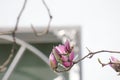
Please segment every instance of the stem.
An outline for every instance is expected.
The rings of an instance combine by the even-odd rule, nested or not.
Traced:
[[[27,1],[28,0],[25,0],[24,3],[24,4],[21,10],[20,11],[19,15],[18,15],[17,19],[14,30],[11,32],[11,31],[3,33],[0,33],[1,35],[5,34],[4,35],[13,33],[12,34],[13,38],[13,42],[12,45],[13,43],[12,47],[11,52],[9,56],[5,62],[0,66],[0,72],[2,72],[6,70],[6,66],[8,65],[12,58],[14,53],[15,53],[16,39],[15,40],[16,35],[15,35],[17,30],[20,19],[23,12],[25,8]]]
[[[115,53],[120,54],[120,51],[115,51],[103,50],[98,51],[94,52],[92,52],[89,50],[88,49],[89,53],[87,55],[80,59],[74,62],[74,64],[75,64],[83,60],[88,57],[91,58],[96,54],[105,52],[110,53]]]
[[[44,0],[42,0],[42,2],[44,5],[48,13],[49,19],[49,21],[47,27],[44,31],[40,32],[37,32],[33,26],[31,23],[31,28],[32,28],[35,35],[38,36],[44,35],[44,34],[48,33],[52,20],[53,17],[52,16],[49,8]]]

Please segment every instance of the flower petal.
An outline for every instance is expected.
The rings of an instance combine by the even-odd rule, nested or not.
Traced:
[[[64,45],[60,45],[55,47],[59,53],[60,54],[65,54],[66,53],[65,46]]]
[[[116,58],[112,56],[111,57],[111,62],[115,63],[117,64],[109,64],[116,72],[120,72],[120,64],[119,63],[120,61]]]
[[[52,69],[56,68],[57,66],[57,62],[52,52],[49,57],[50,65]]]
[[[69,59],[67,58],[70,58],[66,55],[62,55],[62,57],[61,55],[62,61],[68,61]]]
[[[74,57],[74,52],[72,51],[69,55],[69,61],[73,61]]]
[[[117,62],[120,61],[116,58],[112,56],[111,57],[111,61],[113,62]]]
[[[63,62],[63,65],[68,68],[69,67],[70,67],[74,64],[71,62]]]
[[[71,50],[70,49],[70,43],[67,39],[65,43],[66,44],[64,44],[67,51]]]

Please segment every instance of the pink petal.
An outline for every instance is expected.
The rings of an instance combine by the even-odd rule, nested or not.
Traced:
[[[71,50],[70,49],[70,44],[68,40],[66,40],[65,44],[64,44],[67,51]]]
[[[112,56],[110,57],[112,58],[110,58],[112,62],[120,62],[118,59]],[[108,64],[114,69],[117,64]]]
[[[57,54],[60,54],[59,48],[58,50],[56,46],[54,49]]]
[[[120,61],[116,58],[112,56],[111,57],[111,61],[113,62],[117,62]]]
[[[65,54],[66,53],[65,48],[65,46],[64,45],[60,45],[55,47],[60,54]]]
[[[70,67],[74,64],[71,62],[63,62],[63,65],[68,68],[69,67]]]
[[[73,61],[74,57],[74,52],[72,51],[69,55],[69,60],[72,61]]]
[[[57,66],[57,62],[53,54],[51,53],[49,57],[50,65],[53,69]]]
[[[61,59],[62,57],[62,61],[68,61],[68,59],[69,61],[68,56],[62,55]]]

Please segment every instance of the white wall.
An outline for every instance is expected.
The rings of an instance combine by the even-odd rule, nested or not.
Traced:
[[[73,25],[80,25],[82,28],[82,43],[83,53],[80,54],[85,55],[88,53],[85,47],[87,47],[93,51],[101,50],[104,49],[111,50],[115,50],[120,51],[120,0],[44,0],[47,2],[53,16],[52,26]],[[97,59],[98,57],[102,59],[103,61],[107,62],[109,58],[110,54],[104,53],[102,54],[94,56],[92,59],[87,59],[83,61],[83,80],[119,80],[120,77],[115,75],[117,75],[117,73],[115,71],[108,66],[107,66],[103,68],[101,66],[98,62]],[[47,12],[44,8],[43,3],[42,5],[41,0],[29,0],[27,6],[27,7],[24,12],[22,18],[21,16],[20,26],[30,26],[31,23],[37,26],[38,25],[47,25],[48,19]],[[18,13],[20,8],[22,5],[23,0],[0,0],[0,26],[14,26],[16,19]],[[120,55],[116,55],[120,60]]]

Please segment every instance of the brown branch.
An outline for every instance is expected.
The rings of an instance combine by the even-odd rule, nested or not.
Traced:
[[[15,33],[17,30],[20,19],[23,12],[25,8],[27,1],[28,0],[25,0],[24,3],[24,4],[21,10],[20,11],[16,21],[15,27],[13,31],[4,32],[0,33],[0,35],[4,35],[15,34]]]
[[[98,51],[94,52],[91,52],[87,47],[87,49],[89,52],[87,55],[80,59],[76,61],[74,61],[74,65],[75,64],[85,59],[86,58],[91,58],[96,54],[105,52],[110,53],[115,53],[120,54],[120,51],[115,51],[103,50]]]
[[[15,43],[16,45],[15,35],[18,28],[19,22],[23,12],[24,11],[26,6],[27,0],[25,0],[23,6],[20,11],[18,15],[17,19],[14,30],[12,32],[13,39],[13,43]]]
[[[17,20],[14,31],[12,32],[16,32],[18,27],[19,22],[23,12],[24,11],[26,6],[27,0],[25,0],[22,8],[19,13],[18,18],[17,16]]]
[[[6,66],[8,65],[12,58],[14,53],[15,53],[16,39],[15,40],[16,35],[15,35],[17,30],[20,19],[23,12],[25,8],[27,1],[28,0],[25,0],[24,3],[24,4],[21,10],[20,11],[19,15],[18,15],[17,19],[14,30],[12,31],[7,32],[3,33],[0,33],[0,34],[5,35],[12,34],[13,40],[13,41],[12,45],[13,43],[12,47],[11,52],[9,56],[5,62],[0,66],[0,72],[4,72],[2,71],[6,70]]]
[[[49,21],[47,27],[44,31],[40,32],[37,32],[33,26],[31,23],[31,28],[32,28],[34,33],[36,36],[40,36],[45,34],[48,33],[52,20],[53,17],[52,16],[49,8],[44,0],[42,0],[42,2],[44,5],[48,13],[49,17]]]
[[[102,63],[100,59],[98,57],[98,61],[102,66],[103,67],[107,65],[114,64],[120,64],[120,62],[112,62],[111,60],[107,63]]]
[[[11,60],[13,56],[13,54],[10,54],[8,58],[0,67],[0,72],[2,72],[6,70],[6,66],[8,65]]]
[[[98,61],[102,66],[103,67],[109,64],[110,62],[111,64],[111,60],[109,63],[102,63],[100,59],[98,57]]]
[[[102,66],[103,67],[107,65],[111,65],[112,68],[117,72],[119,72],[118,76],[119,74],[120,76],[120,61],[114,62],[111,61],[111,60],[107,63],[102,63],[100,59],[98,57],[98,61]]]

